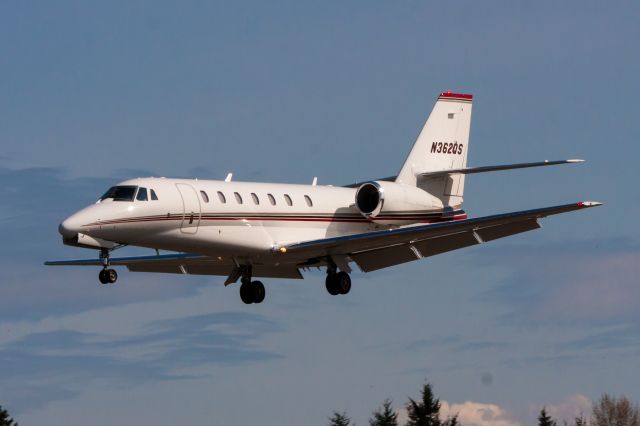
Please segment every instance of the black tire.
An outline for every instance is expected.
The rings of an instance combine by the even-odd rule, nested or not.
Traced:
[[[340,295],[341,294],[348,294],[351,288],[351,280],[349,274],[346,272],[342,271],[337,273],[336,280],[336,287]]]
[[[118,276],[116,271],[113,269],[107,269],[106,272],[106,276],[108,283],[113,284],[117,281]]]
[[[109,282],[107,274],[106,269],[102,269],[99,273],[99,280],[101,284],[108,284]]]
[[[264,300],[266,295],[266,291],[264,286],[262,282],[260,281],[255,281],[253,282],[252,283],[252,289],[253,303],[262,303]]]
[[[337,279],[336,279],[338,274],[335,273],[327,274],[327,275],[325,283],[327,291],[333,296],[340,294],[337,284]]]
[[[251,285],[250,283],[243,283],[240,287],[240,297],[243,303],[248,304],[254,303],[253,302],[253,297]]]

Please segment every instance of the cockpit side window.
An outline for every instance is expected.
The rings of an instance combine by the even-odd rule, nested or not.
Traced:
[[[133,201],[138,187],[130,185],[124,186],[115,186],[110,188],[99,200],[102,201],[108,199],[112,199],[115,201]]]
[[[141,187],[140,187],[137,194],[136,199],[136,200],[141,201],[148,201],[148,199],[147,188]]]
[[[158,198],[154,190],[150,188],[151,200],[158,200]]]

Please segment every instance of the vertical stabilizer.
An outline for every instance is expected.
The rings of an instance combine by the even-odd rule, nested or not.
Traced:
[[[456,174],[434,177],[420,177],[419,173],[466,168],[473,95],[444,92],[439,96],[435,105],[403,166],[396,179],[397,182],[416,186],[441,199],[445,206],[458,206],[462,204],[464,188],[464,174]]]

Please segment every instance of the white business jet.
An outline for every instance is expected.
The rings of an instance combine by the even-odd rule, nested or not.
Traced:
[[[265,297],[265,286],[255,277],[303,278],[301,271],[311,267],[326,268],[326,289],[332,295],[347,294],[351,287],[351,263],[368,272],[539,228],[539,219],[547,216],[602,205],[597,202],[582,202],[470,219],[462,209],[465,175],[475,173],[582,162],[584,160],[566,160],[479,167],[466,167],[472,107],[472,95],[445,92],[441,94],[398,175],[343,187],[318,185],[316,180],[310,185],[234,182],[230,173],[224,181],[157,178],[141,178],[124,181],[109,189],[98,201],[67,218],[59,225],[64,244],[100,250],[98,259],[51,261],[46,265],[85,265],[102,266],[98,279],[104,284],[115,283],[118,275],[112,266],[126,266],[129,271],[227,276],[225,286],[241,280],[240,297],[244,303],[261,303]],[[115,258],[109,256],[113,250],[126,245],[154,248],[156,255]],[[161,255],[159,249],[175,252]]]

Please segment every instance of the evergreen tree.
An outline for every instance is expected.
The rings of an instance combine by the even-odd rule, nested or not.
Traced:
[[[458,415],[453,415],[455,416],[450,417],[444,422],[441,424],[444,426],[461,426],[458,419]]]
[[[580,416],[575,418],[574,421],[574,426],[588,426],[587,420],[581,415]]]
[[[18,423],[17,423],[12,419],[7,411],[0,406],[0,426],[18,426]]]
[[[548,415],[546,411],[546,407],[543,407],[538,417],[538,426],[556,426],[556,422]]]
[[[409,420],[406,424],[406,426],[442,426],[439,417],[440,405],[441,407],[440,401],[434,397],[430,383],[425,383],[422,390],[421,401],[416,401],[410,398],[406,407]]]
[[[397,419],[398,415],[392,408],[392,404],[391,400],[387,399],[383,403],[381,407],[377,410],[373,412],[372,416],[369,420],[370,426],[398,426],[398,422]]]
[[[329,422],[328,426],[352,426],[351,420],[348,416],[347,417],[346,412],[339,413],[337,411],[333,413],[332,417],[329,418]]]

